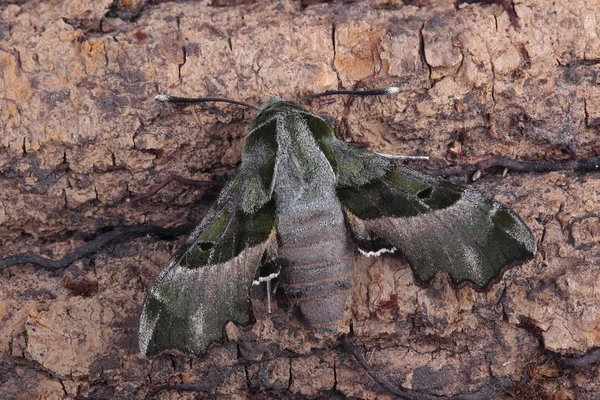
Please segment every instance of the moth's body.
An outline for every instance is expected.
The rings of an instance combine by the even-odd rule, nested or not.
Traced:
[[[353,244],[348,234],[343,212],[335,192],[336,176],[327,159],[317,145],[302,114],[282,102],[280,106],[288,111],[272,115],[275,120],[278,146],[274,180],[274,197],[277,209],[278,259],[281,269],[280,280],[291,299],[299,304],[306,321],[313,327],[330,327],[341,323],[345,304],[352,285],[353,255]],[[276,98],[265,105],[278,107]]]
[[[217,201],[184,245],[157,278],[146,299],[140,319],[140,349],[147,356],[172,347],[202,355],[212,343],[222,340],[224,327],[228,321],[244,324],[251,322],[249,290],[263,261],[276,259],[281,265],[280,281],[290,298],[299,304],[305,320],[313,327],[334,327],[342,322],[345,303],[352,284],[354,241],[367,255],[379,255],[397,250],[408,261],[418,282],[426,284],[440,271],[447,273],[455,285],[467,280],[482,289],[498,276],[504,266],[529,258],[535,250],[535,243],[530,231],[515,213],[507,207],[474,191],[455,186],[439,178],[426,175],[337,139],[328,123],[296,103],[274,98],[260,107],[246,139],[241,165],[221,192]]]

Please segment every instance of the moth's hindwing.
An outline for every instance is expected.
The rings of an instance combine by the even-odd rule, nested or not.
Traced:
[[[204,353],[212,343],[222,340],[224,326],[229,321],[244,324],[251,321],[251,311],[249,301],[249,290],[263,255],[274,254],[276,244],[274,230],[276,214],[273,200],[249,214],[241,209],[243,181],[239,170],[221,193],[217,201],[178,254],[174,256],[155,281],[144,303],[140,319],[139,338],[141,352],[149,356],[165,349],[174,348],[198,354]]]
[[[507,207],[476,192],[453,185],[444,180],[420,173],[403,166],[399,165],[389,167],[383,176],[372,179],[367,183],[358,185],[338,184],[337,195],[345,208],[349,224],[360,249],[368,255],[378,255],[384,252],[399,252],[405,256],[420,283],[430,282],[438,271],[446,271],[455,284],[468,280],[482,289],[498,276],[504,266],[530,258],[535,251],[535,241],[530,231],[517,214]]]

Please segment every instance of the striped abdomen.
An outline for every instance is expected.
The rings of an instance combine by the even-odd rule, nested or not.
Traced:
[[[314,327],[334,327],[342,323],[345,303],[352,286],[353,254],[353,246],[345,225],[343,213],[339,204],[331,204],[317,209],[306,208],[291,214],[279,216],[278,231],[280,244],[278,252],[281,269],[280,279],[292,300],[299,303],[302,313],[309,324]]]

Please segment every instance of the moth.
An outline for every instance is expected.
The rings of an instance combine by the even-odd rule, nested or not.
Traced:
[[[351,290],[355,244],[363,255],[376,256],[386,253],[401,255],[408,261],[417,281],[427,285],[440,270],[446,272],[455,285],[468,280],[478,288],[484,288],[499,275],[503,267],[531,257],[536,248],[531,232],[517,214],[504,205],[472,190],[456,186],[442,179],[415,171],[391,159],[338,140],[328,123],[296,102],[273,98],[259,107],[244,144],[241,163],[221,192],[216,202],[182,247],[155,280],[144,302],[139,325],[139,343],[142,354],[151,355],[172,347],[201,356],[210,345],[223,339],[224,326],[230,321],[246,325],[252,318],[249,292],[261,266],[275,260],[280,267],[279,282],[293,302],[298,304],[305,322],[314,329],[334,329],[342,323],[346,300]],[[326,92],[309,97],[338,93],[370,95],[394,93],[397,87],[372,91],[352,92]],[[162,95],[159,100],[173,102],[218,101],[223,99],[183,99]]]

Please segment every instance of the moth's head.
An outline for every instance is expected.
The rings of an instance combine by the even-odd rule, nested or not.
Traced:
[[[288,115],[298,113],[306,113],[306,110],[299,104],[295,102],[285,100],[279,97],[274,97],[265,102],[258,110],[253,124],[255,127],[262,124],[277,115]]]

